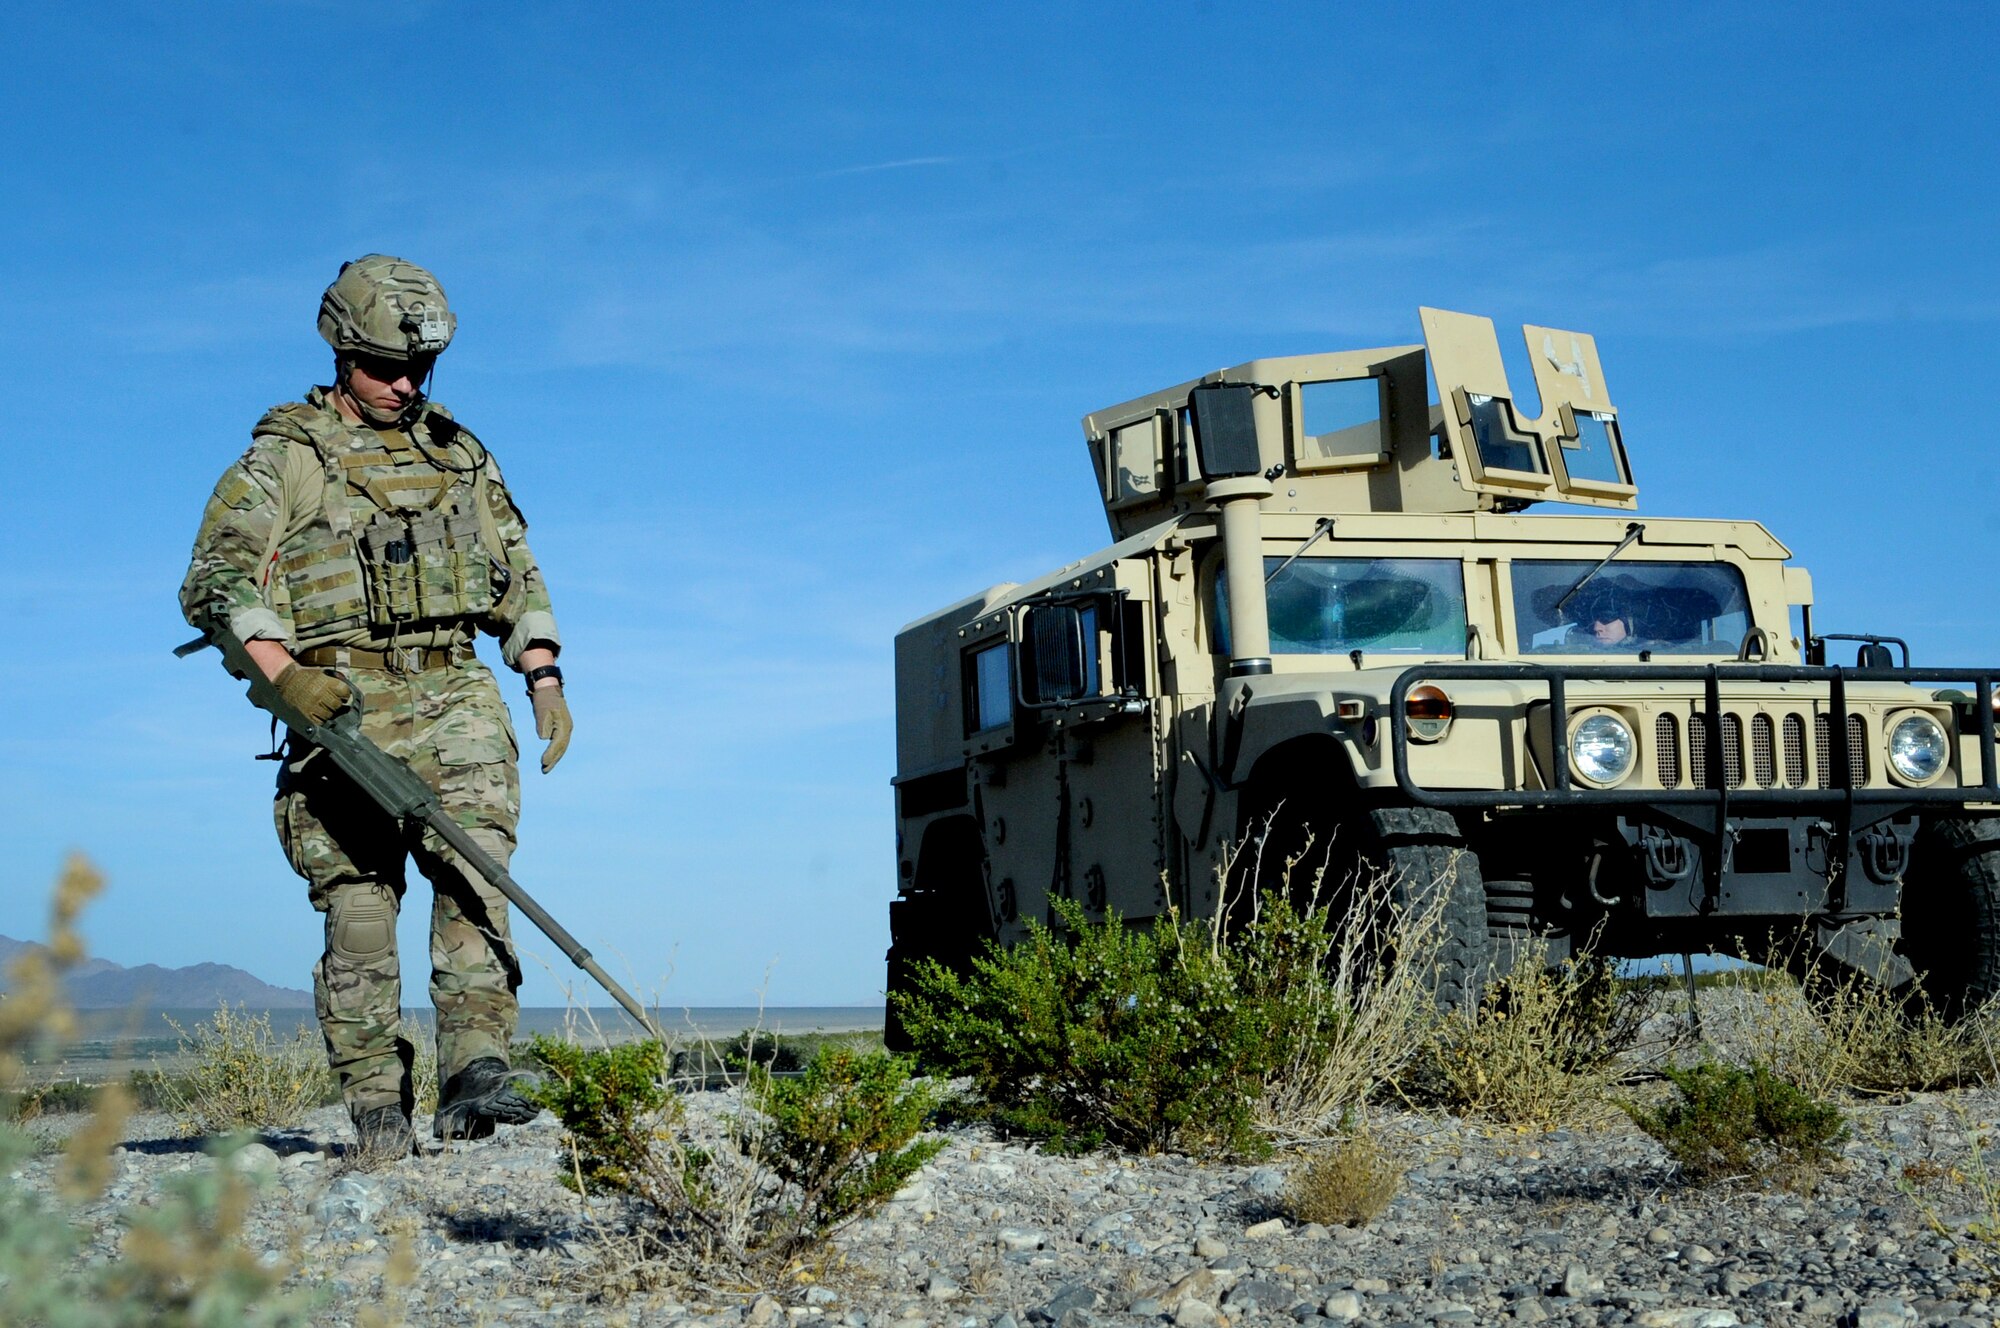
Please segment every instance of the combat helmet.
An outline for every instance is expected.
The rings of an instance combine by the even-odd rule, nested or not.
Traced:
[[[456,330],[456,318],[437,279],[427,270],[403,259],[381,254],[369,254],[345,264],[323,296],[318,317],[318,332],[339,353],[357,352],[396,361],[406,361],[444,351]]]

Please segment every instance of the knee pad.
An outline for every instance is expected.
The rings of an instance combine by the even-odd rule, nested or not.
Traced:
[[[397,906],[386,887],[377,885],[340,891],[331,902],[328,912],[328,942],[330,951],[341,959],[369,962],[393,951],[396,937]]]

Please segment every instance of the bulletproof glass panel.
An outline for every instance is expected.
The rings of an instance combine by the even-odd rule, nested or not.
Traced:
[[[1467,619],[1462,564],[1457,559],[1297,558],[1269,580],[1265,588],[1273,653],[1342,654],[1354,651],[1440,655],[1462,654],[1466,644]],[[1227,589],[1221,577],[1216,584],[1218,634],[1226,654]],[[1275,557],[1266,559],[1267,576],[1276,571],[1285,560]]]
[[[1161,450],[1161,421],[1157,415],[1111,430],[1108,441],[1110,477],[1108,495],[1113,505],[1136,505],[1157,497],[1160,488]]]
[[[1050,705],[1079,699],[1086,694],[1089,657],[1094,654],[1094,640],[1087,640],[1082,614],[1074,604],[1046,604],[1027,610],[1023,623],[1022,694],[1029,705]]]
[[[1189,407],[1193,417],[1196,449],[1203,477],[1213,479],[1260,474],[1263,468],[1258,444],[1254,405],[1258,388],[1243,384],[1219,384],[1198,386],[1190,393]]]
[[[982,732],[1005,726],[1012,718],[1013,692],[1010,662],[1011,648],[1006,642],[1000,642],[971,653],[966,662],[968,703],[966,709],[969,732]]]
[[[1298,384],[1300,416],[1299,465],[1306,470],[1330,462],[1359,460],[1373,462],[1385,452],[1380,380],[1372,378],[1311,382]]]
[[[1515,632],[1523,654],[1623,654],[1734,655],[1752,624],[1743,577],[1738,569],[1723,562],[1612,562],[1570,593],[1596,564],[1588,560],[1516,560],[1512,565]]]
[[[1576,412],[1575,421],[1578,437],[1573,441],[1562,441],[1562,459],[1570,479],[1618,484],[1629,483],[1622,455],[1622,449],[1614,416],[1587,412]]]
[[[1505,398],[1474,395],[1469,398],[1472,417],[1472,428],[1481,463],[1485,468],[1547,474],[1547,467],[1539,438],[1514,430],[1511,405]]]

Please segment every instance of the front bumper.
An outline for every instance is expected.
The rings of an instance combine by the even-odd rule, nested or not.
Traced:
[[[1878,913],[1894,910],[1912,846],[1917,812],[2000,804],[1993,703],[2000,670],[1878,668],[1733,663],[1582,665],[1499,662],[1456,662],[1414,666],[1397,675],[1389,694],[1387,725],[1395,781],[1411,803],[1456,810],[1541,812],[1600,811],[1612,813],[1618,835],[1629,847],[1648,915]],[[1724,725],[1748,684],[1802,684],[1815,688],[1812,706],[1827,716],[1848,716],[1850,683],[1951,684],[1972,688],[1971,721],[1958,726],[1976,741],[1978,782],[1972,782],[1960,735],[1953,734],[1961,774],[1921,788],[1856,782],[1849,722],[1828,723],[1819,786],[1794,780],[1761,787],[1740,757],[1726,766]],[[1529,706],[1525,768],[1539,768],[1545,788],[1433,788],[1411,774],[1408,695],[1417,685],[1455,680],[1501,681],[1546,687],[1547,703]],[[1656,684],[1700,682],[1703,701],[1687,722],[1700,730],[1702,758],[1681,786],[1591,787],[1574,778],[1568,747],[1571,684]]]

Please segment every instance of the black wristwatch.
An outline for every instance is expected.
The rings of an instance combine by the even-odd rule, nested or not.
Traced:
[[[524,679],[528,690],[531,696],[538,681],[545,678],[554,678],[560,686],[564,677],[561,670],[557,665],[551,664],[538,667],[525,672]]]

